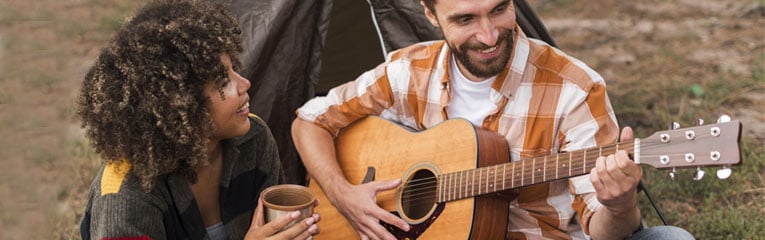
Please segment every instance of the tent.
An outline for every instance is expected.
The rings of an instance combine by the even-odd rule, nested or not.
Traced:
[[[442,38],[440,31],[432,26],[423,13],[423,9],[418,0],[218,0],[228,4],[239,20],[243,33],[244,52],[240,58],[244,66],[241,74],[250,80],[252,85],[249,91],[251,98],[250,110],[266,120],[279,146],[279,153],[288,183],[306,184],[306,172],[292,142],[290,130],[292,121],[296,118],[295,110],[312,97],[323,94],[332,87],[354,79],[363,72],[384,62],[386,53],[417,42]],[[519,25],[529,37],[541,39],[554,45],[546,30],[525,0],[513,0]]]
[[[249,91],[251,98],[250,111],[266,120],[279,146],[279,153],[288,183],[306,185],[306,171],[293,144],[290,131],[291,125],[296,116],[294,111],[312,97],[324,94],[333,87],[356,78],[359,74],[376,66],[384,61],[387,53],[420,41],[442,39],[441,33],[429,23],[418,0],[217,0],[227,3],[239,20],[244,36],[242,57],[243,69],[242,75],[250,80],[252,85]],[[512,0],[516,11],[517,22],[527,36],[545,41],[552,46],[557,46],[546,29],[526,0]],[[663,224],[667,224],[663,214],[641,182],[638,187],[647,197]]]

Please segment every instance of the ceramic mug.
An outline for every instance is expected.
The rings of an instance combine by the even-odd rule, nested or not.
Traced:
[[[267,223],[271,221],[290,214],[295,211],[300,211],[300,216],[281,229],[282,230],[286,229],[305,218],[312,216],[313,212],[314,204],[316,197],[312,190],[304,186],[291,184],[281,184],[272,186],[266,189],[261,193],[261,197],[264,207],[264,212],[265,222]]]

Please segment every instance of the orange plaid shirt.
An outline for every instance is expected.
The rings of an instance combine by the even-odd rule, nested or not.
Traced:
[[[615,142],[618,135],[617,121],[606,93],[605,82],[600,75],[580,61],[538,40],[527,38],[520,29],[516,27],[515,44],[508,66],[497,77],[493,84],[491,93],[488,97],[496,104],[496,109],[486,117],[481,127],[495,131],[505,136],[510,147],[512,160],[592,147]],[[443,40],[415,44],[391,53],[388,60],[372,70],[365,72],[355,80],[332,89],[327,96],[314,98],[297,110],[298,117],[312,122],[337,136],[340,129],[367,115],[376,115],[418,130],[428,129],[448,119],[446,110],[451,96],[450,89],[449,62],[452,58],[450,49]],[[588,175],[520,188],[518,197],[510,203],[508,228],[508,239],[588,239],[588,223],[594,212],[600,205],[596,198]]]

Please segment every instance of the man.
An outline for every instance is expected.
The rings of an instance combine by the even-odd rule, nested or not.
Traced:
[[[363,239],[395,239],[379,222],[384,222],[409,232],[410,226],[404,221],[375,205],[375,193],[398,188],[401,180],[377,181],[353,186],[343,177],[336,160],[332,138],[345,126],[368,115],[376,115],[419,130],[424,130],[451,118],[466,118],[475,125],[504,135],[510,147],[511,160],[587,148],[614,142],[619,134],[615,116],[610,105],[602,77],[583,63],[540,41],[527,38],[516,24],[514,9],[511,0],[422,0],[424,12],[432,24],[442,30],[445,40],[417,44],[392,53],[389,61],[363,74],[356,80],[335,88],[327,96],[313,99],[297,111],[299,117],[293,124],[292,132],[296,146],[309,172],[337,208],[349,221]],[[676,233],[673,239],[693,237],[682,229],[664,228],[638,232],[641,217],[637,204],[636,187],[642,175],[641,168],[631,161],[623,150],[612,155],[600,157],[589,175],[520,188],[510,205],[507,233],[509,239],[567,238],[623,239],[629,236],[656,239],[655,233]],[[624,128],[621,140],[632,139],[632,129]]]

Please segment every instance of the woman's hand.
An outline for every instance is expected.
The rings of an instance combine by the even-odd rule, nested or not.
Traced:
[[[264,225],[264,214],[262,201],[258,200],[258,205],[253,216],[252,223],[245,237],[246,240],[275,239],[297,239],[301,240],[306,239],[312,239],[312,236],[318,234],[320,230],[317,224],[320,219],[319,215],[315,213],[310,217],[305,218],[281,232],[278,231],[286,226],[291,222],[300,217],[300,213],[296,211],[268,223]],[[318,200],[314,203],[314,207],[318,204]]]

